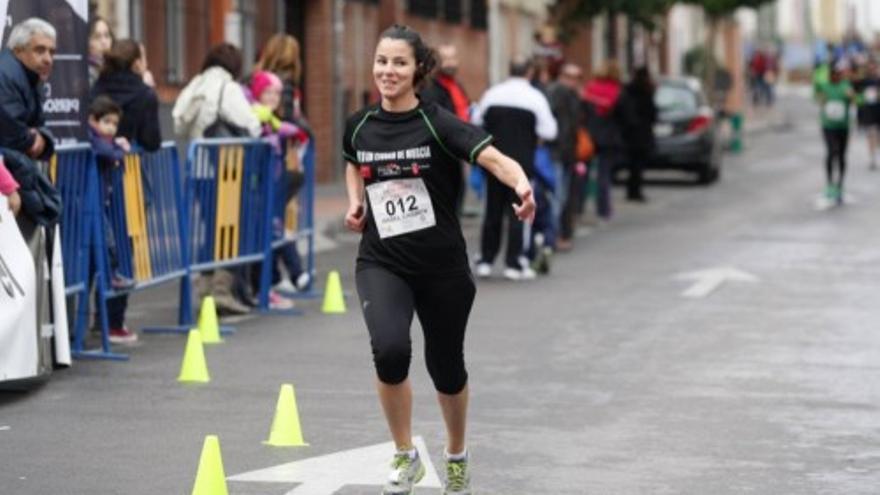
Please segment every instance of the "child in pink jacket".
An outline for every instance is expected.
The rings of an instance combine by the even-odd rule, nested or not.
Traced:
[[[0,156],[0,193],[7,197],[9,206],[14,215],[17,215],[21,206],[21,201],[18,192],[19,185],[11,174],[6,168]]]

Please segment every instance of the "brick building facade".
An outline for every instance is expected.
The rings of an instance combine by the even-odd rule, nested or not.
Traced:
[[[374,45],[381,31],[395,22],[408,24],[419,31],[431,43],[450,41],[458,45],[462,53],[461,79],[472,98],[478,98],[489,82],[487,0],[343,0],[338,4],[333,0],[98,0],[92,2],[93,11],[109,20],[118,37],[131,37],[144,42],[160,97],[167,111],[182,88],[199,70],[205,53],[214,44],[226,40],[242,48],[249,69],[263,43],[274,33],[284,31],[294,35],[302,44],[304,108],[316,137],[319,181],[333,180],[341,175],[340,159],[336,144],[341,137],[339,124],[345,116],[367,102],[373,93],[371,70]],[[338,5],[341,11],[341,23],[334,25],[334,10]],[[338,66],[341,87],[337,88],[334,69]],[[342,54],[335,51],[337,39],[341,42]],[[339,27],[340,37],[334,36]]]

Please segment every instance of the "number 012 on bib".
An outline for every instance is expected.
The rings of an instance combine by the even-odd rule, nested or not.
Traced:
[[[370,201],[370,205],[380,238],[384,239],[391,237],[426,229],[437,225],[431,199],[426,186],[422,178],[399,179],[380,182],[369,185],[366,189]]]

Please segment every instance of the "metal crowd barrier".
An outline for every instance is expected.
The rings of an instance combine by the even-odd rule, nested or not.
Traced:
[[[305,180],[297,198],[296,219],[281,220],[286,210],[275,201],[279,158],[266,141],[234,138],[197,140],[190,144],[185,168],[181,169],[174,143],[166,143],[156,153],[135,153],[127,155],[122,166],[101,171],[88,144],[59,146],[50,171],[62,195],[65,210],[61,223],[62,245],[67,295],[78,297],[72,351],[76,358],[127,359],[125,355],[111,351],[106,301],[130,292],[180,279],[180,296],[176,326],[148,327],[143,331],[184,332],[193,327],[192,274],[260,262],[259,308],[268,311],[273,250],[287,243],[305,240],[307,247],[303,267],[314,277],[314,145],[308,144],[301,164]],[[100,350],[86,350],[85,343],[89,317],[89,293],[94,287],[101,341]],[[135,281],[131,290],[114,290],[111,281],[114,271]],[[273,236],[273,221],[295,226],[294,232],[282,237]],[[310,286],[301,297],[315,297]]]
[[[89,319],[89,297],[93,279],[98,295],[105,292],[104,264],[105,258],[101,253],[101,245],[97,240],[102,236],[100,186],[97,168],[91,148],[88,144],[59,146],[50,163],[50,174],[62,197],[63,211],[60,226],[62,254],[68,302],[75,296],[77,308],[73,328],[72,357],[79,358],[127,359],[125,355],[114,353],[110,347],[107,315],[104,300],[99,296],[97,306],[98,325],[101,329],[101,348],[97,350],[85,350],[85,340]]]

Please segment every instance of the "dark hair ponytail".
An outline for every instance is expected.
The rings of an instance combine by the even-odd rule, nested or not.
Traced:
[[[380,39],[392,39],[405,41],[413,50],[416,63],[416,71],[414,77],[414,85],[417,89],[434,70],[437,65],[437,60],[435,51],[423,41],[418,32],[412,29],[407,26],[395,24],[387,29],[381,34]]]
[[[139,42],[129,39],[122,39],[115,42],[109,52],[104,55],[104,66],[101,73],[125,72],[130,70],[134,64],[142,55]]]

